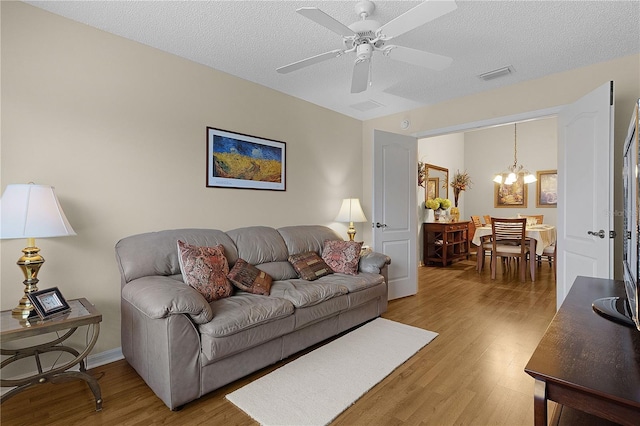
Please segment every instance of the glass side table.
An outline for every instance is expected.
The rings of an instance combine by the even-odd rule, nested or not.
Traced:
[[[13,378],[0,378],[0,387],[15,387],[1,396],[0,404],[20,392],[38,384],[43,384],[48,382],[57,383],[74,379],[84,380],[92,391],[96,401],[96,411],[100,411],[102,407],[101,391],[97,380],[92,376],[86,373],[85,359],[93,348],[98,338],[102,315],[93,305],[84,298],[68,300],[70,311],[54,318],[43,320],[38,317],[24,319],[13,317],[10,310],[0,312],[0,353],[4,356],[10,356],[1,362],[0,369],[16,361],[33,356],[38,372],[27,377]],[[80,353],[75,349],[63,344],[80,326],[89,326],[92,331],[88,337],[85,349]],[[76,358],[61,365],[43,369],[40,355],[49,352],[66,352],[71,354]],[[54,333],[53,340],[32,346],[16,347],[21,339],[67,330],[62,336]],[[79,363],[79,371],[66,371]],[[6,348],[7,342],[14,342],[11,348]]]

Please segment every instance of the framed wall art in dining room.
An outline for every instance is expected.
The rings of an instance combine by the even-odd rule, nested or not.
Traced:
[[[537,184],[536,207],[557,207],[557,170],[545,170],[537,172]]]
[[[207,127],[207,187],[218,187],[286,191],[286,144],[283,142]]]
[[[426,186],[427,194],[427,200],[432,199],[438,198],[439,196],[439,178],[429,178],[427,182],[427,188]]]
[[[526,208],[528,195],[527,186],[524,182],[524,176],[521,172],[517,177],[516,181],[510,185],[494,183],[494,208]]]

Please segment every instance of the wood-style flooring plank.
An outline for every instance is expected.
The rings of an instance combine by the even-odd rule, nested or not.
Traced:
[[[475,272],[475,258],[445,267],[419,267],[419,291],[417,295],[391,301],[385,318],[437,332],[439,336],[404,364],[398,368],[334,420],[333,426],[376,425],[530,425],[533,421],[533,379],[524,372],[524,367],[555,313],[555,283],[551,269],[547,263],[537,268],[537,282],[520,282],[516,269],[498,271],[497,280],[491,280],[488,267],[481,273]],[[37,386],[10,399],[0,407],[0,421],[3,426],[24,425],[200,425],[256,425],[255,421],[225,399],[225,395],[301,355],[297,354],[285,361],[264,369],[215,391],[185,406],[182,410],[172,412],[159,400],[124,360],[89,370],[99,378],[104,401],[102,412],[95,412],[93,396],[84,382],[74,382]]]

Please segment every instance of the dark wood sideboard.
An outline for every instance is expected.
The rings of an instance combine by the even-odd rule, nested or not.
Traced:
[[[547,426],[547,399],[568,407],[624,425],[640,425],[640,330],[610,321],[593,311],[592,302],[599,298],[625,295],[623,282],[578,276],[572,287],[525,368],[526,372],[535,378],[534,403],[535,426]]]
[[[470,246],[469,233],[469,221],[462,221],[458,222],[431,222],[423,223],[423,264],[426,265],[438,264],[446,266],[454,261],[469,257]]]

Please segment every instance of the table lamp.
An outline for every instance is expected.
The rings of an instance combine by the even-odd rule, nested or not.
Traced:
[[[338,222],[349,222],[349,227],[347,232],[350,241],[353,241],[356,233],[354,222],[366,222],[367,220],[362,209],[358,198],[347,198],[343,200],[339,213],[334,220]]]
[[[27,318],[34,308],[27,296],[31,292],[38,291],[37,285],[38,281],[37,274],[44,261],[43,257],[39,255],[40,249],[35,246],[35,238],[58,237],[63,236],[76,235],[68,221],[56,197],[53,187],[46,185],[31,184],[11,184],[7,186],[0,201],[0,239],[10,239],[27,238],[27,246],[22,250],[23,254],[16,263],[22,270],[26,280],[22,283],[25,285],[24,294],[17,307],[12,310],[13,316]]]

